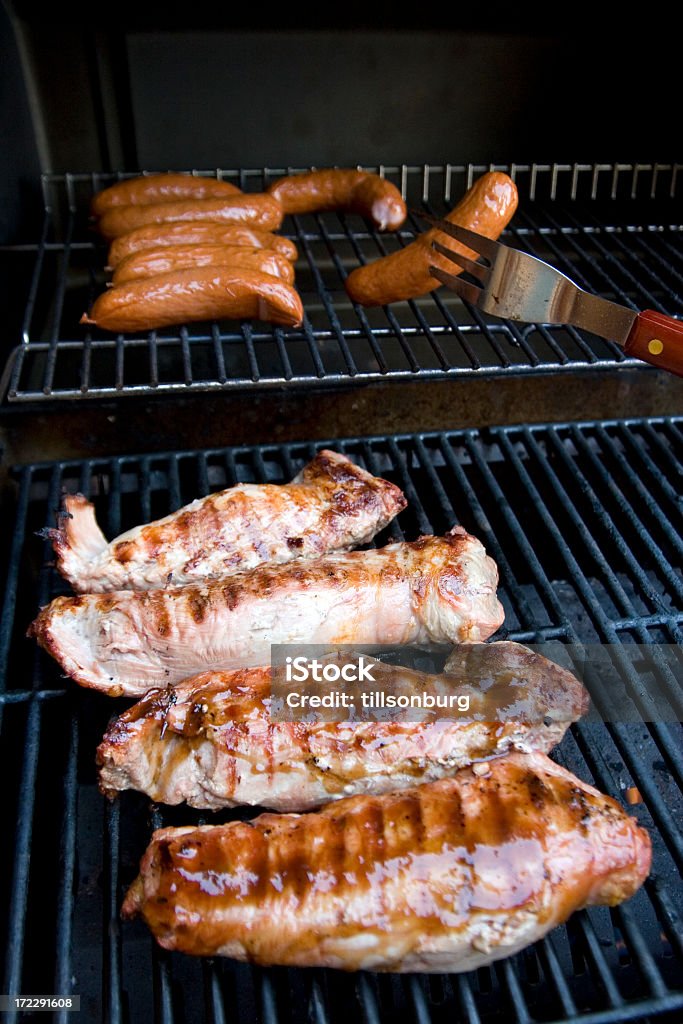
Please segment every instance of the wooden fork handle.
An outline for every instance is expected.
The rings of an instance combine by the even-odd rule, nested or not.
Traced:
[[[683,322],[652,310],[646,310],[638,314],[632,327],[624,347],[626,354],[640,359],[679,376],[683,376]]]

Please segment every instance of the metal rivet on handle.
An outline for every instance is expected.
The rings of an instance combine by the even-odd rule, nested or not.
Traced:
[[[664,346],[661,340],[657,339],[652,339],[648,344],[648,350],[650,354],[655,355],[659,355],[663,352]]]

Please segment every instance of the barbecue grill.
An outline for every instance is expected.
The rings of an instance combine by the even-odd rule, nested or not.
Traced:
[[[683,1013],[680,879],[683,764],[680,723],[577,723],[555,753],[559,762],[619,800],[634,785],[644,800],[632,809],[654,838],[654,872],[634,899],[620,908],[583,910],[529,951],[472,975],[428,978],[341,975],[326,971],[260,970],[216,960],[202,962],[159,951],[142,925],[119,923],[120,899],[153,826],[207,821],[195,811],[157,807],[133,793],[110,805],[98,795],[92,754],[112,711],[112,702],[65,684],[54,664],[22,637],[35,608],[65,590],[36,531],[51,523],[63,488],[90,494],[109,535],[169,511],[193,497],[239,481],[284,482],[326,442],[403,487],[411,504],[379,541],[446,529],[457,520],[480,537],[499,564],[508,636],[524,642],[680,643],[682,626],[680,561],[680,490],[683,420],[674,418],[574,423],[172,453],[27,465],[16,469],[15,529],[7,547],[7,578],[0,638],[2,749],[9,784],[2,905],[9,936],[4,991],[80,991],[85,1019],[118,1021],[341,1020],[351,1011],[366,1021],[569,1021],[680,1020]]]
[[[421,228],[420,213],[443,214],[488,165],[372,166],[401,187],[412,213],[397,236],[379,235],[358,217],[331,214],[288,217],[282,229],[300,248],[297,278],[307,317],[298,331],[255,324],[205,324],[126,337],[87,330],[77,320],[104,284],[104,249],[88,226],[89,197],[121,176],[102,172],[43,175],[43,223],[36,236],[3,247],[4,260],[24,301],[17,331],[7,348],[1,392],[6,448],[3,470],[6,516],[0,556],[6,582],[0,624],[0,758],[6,790],[0,915],[7,938],[0,993],[80,993],[82,1019],[117,1024],[249,1021],[337,1023],[352,1014],[368,1024],[442,1022],[543,1024],[682,1020],[683,729],[679,721],[582,721],[572,727],[553,757],[620,802],[633,786],[643,799],[629,809],[653,836],[653,871],[641,891],[622,907],[583,910],[530,949],[474,974],[423,977],[257,968],[216,959],[198,960],[160,951],[142,924],[119,921],[121,898],[154,827],[247,817],[251,811],[206,814],[156,805],[132,792],[109,804],[97,791],[94,752],[110,716],[127,705],[79,689],[23,634],[39,607],[69,589],[50,564],[51,550],[38,533],[53,522],[63,491],[89,495],[108,536],[171,512],[192,499],[239,482],[286,482],[320,447],[332,447],[402,487],[410,504],[376,542],[444,532],[457,522],[481,539],[500,567],[505,637],[528,644],[679,645],[683,634],[682,516],[683,420],[677,381],[624,356],[619,347],[571,328],[516,325],[486,317],[442,290],[413,302],[366,311],[348,301],[342,283],[351,268],[408,243]],[[683,253],[680,217],[682,164],[495,164],[516,178],[521,206],[503,240],[548,260],[591,291],[635,308],[652,307],[673,315],[683,310]],[[631,413],[628,394],[656,394],[667,415],[540,422],[529,401],[504,423],[478,423],[479,404],[462,430],[416,428],[410,396],[449,382],[462,404],[469,388],[489,389],[509,411],[510,397],[546,384],[555,399],[577,387]],[[243,446],[239,425],[216,427],[220,444],[198,446],[176,421],[182,400],[193,410],[273,409],[248,427],[254,442]],[[202,170],[255,192],[292,168]],[[377,395],[409,429],[384,429],[383,411],[364,409],[357,429],[344,429],[361,394]],[[152,410],[159,427],[143,441],[134,432]],[[282,406],[309,410],[306,419],[280,424]],[[53,432],[46,462],[36,432]],[[106,416],[116,416],[116,432],[101,432]],[[56,1010],[57,1022],[78,1019]]]

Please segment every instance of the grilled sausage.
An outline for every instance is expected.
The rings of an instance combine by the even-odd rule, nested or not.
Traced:
[[[352,271],[345,281],[347,293],[352,300],[364,306],[373,306],[411,299],[430,292],[440,286],[440,282],[428,273],[430,264],[441,266],[452,274],[458,274],[458,268],[432,248],[431,243],[435,240],[473,259],[478,255],[434,228],[421,234],[406,247]],[[503,172],[491,172],[480,177],[445,219],[495,240],[510,221],[517,207],[518,197],[515,183]]]
[[[277,198],[286,214],[295,214],[329,210],[340,210],[358,214],[372,221],[381,230],[396,230],[404,223],[407,214],[406,205],[399,190],[390,182],[376,174],[350,169],[325,169],[307,173],[288,176],[279,179],[268,187],[268,192]]]
[[[85,313],[79,322],[94,325],[113,332],[139,332],[197,321],[217,319],[256,319],[288,326],[299,326],[303,319],[303,309],[300,297],[291,285],[271,275],[248,269],[224,267],[205,267],[197,270],[185,269],[122,284],[100,294],[94,302],[89,316]]]
[[[225,198],[242,192],[235,184],[208,177],[202,177],[179,173],[138,176],[121,181],[97,193],[93,198],[91,204],[91,214],[97,218],[113,207],[177,201],[187,199]]]
[[[367,658],[374,683],[369,688],[409,699],[426,691],[445,700],[467,698],[467,712],[399,711],[394,720],[346,721],[278,721],[272,718],[271,671],[265,668],[206,673],[164,690],[156,689],[111,722],[97,752],[100,788],[108,797],[127,789],[142,791],[154,801],[214,810],[239,805],[258,805],[280,811],[304,811],[353,794],[386,792],[453,775],[458,768],[514,749],[550,751],[561,740],[568,727],[588,710],[588,694],[572,674],[517,643],[462,644],[457,673],[434,676]],[[358,700],[355,714],[364,714]]]
[[[394,543],[378,549],[324,555],[314,559],[298,559],[282,565],[263,565],[214,582],[147,591],[122,591],[57,598],[41,611],[28,631],[78,683],[113,695],[143,695],[149,688],[171,685],[201,671],[267,665],[273,644],[376,644],[479,641],[487,639],[501,624],[505,614],[496,594],[498,579],[497,567],[478,540],[457,527],[444,537],[423,537],[411,543]]]
[[[242,245],[254,248],[273,249],[294,263],[298,258],[298,252],[294,242],[285,237],[244,224],[223,224],[207,221],[190,221],[147,225],[115,238],[109,248],[107,263],[110,268],[116,267],[120,261],[129,255],[152,248],[174,245]]]
[[[94,506],[81,495],[67,495],[58,528],[48,531],[59,571],[77,592],[99,593],[117,590],[144,590],[225,577],[267,562],[284,563],[297,558],[308,558],[370,542],[407,504],[401,489],[391,482],[371,474],[340,453],[323,449],[287,484],[241,484],[203,497],[159,520],[135,528],[108,543],[96,521]]]
[[[112,283],[118,285],[131,281],[152,277],[173,271],[191,268],[222,266],[229,267],[241,267],[272,275],[292,284],[294,280],[294,268],[292,263],[274,250],[236,245],[209,245],[189,246],[176,245],[159,247],[132,254],[118,263],[113,272]]]
[[[266,193],[246,194],[241,193],[221,199],[200,199],[158,203],[146,205],[133,205],[114,207],[104,212],[97,222],[97,230],[105,239],[110,240],[148,224],[174,223],[188,221],[205,221],[225,224],[234,223],[243,223],[269,231],[278,229],[282,223],[283,215],[282,207],[274,197]]]
[[[484,774],[465,767],[451,778],[380,796],[355,796],[305,815],[263,814],[248,822],[161,829],[154,833],[121,909],[124,917],[142,916],[161,947],[195,955],[220,955],[263,965],[310,966],[397,972],[467,972],[511,955],[541,938],[575,911],[588,905],[615,905],[631,897],[649,874],[651,859],[650,835],[613,799],[602,794],[540,754],[513,754],[487,762]]]

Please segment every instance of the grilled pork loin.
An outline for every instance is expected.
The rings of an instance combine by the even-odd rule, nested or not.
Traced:
[[[97,752],[101,790],[110,797],[126,788],[144,792],[154,801],[212,810],[246,804],[284,811],[304,811],[352,794],[385,792],[452,775],[455,770],[483,758],[498,756],[512,749],[550,751],[561,739],[569,725],[588,711],[588,693],[571,673],[517,643],[464,644],[453,658],[458,673],[434,676],[367,658],[375,684],[362,686],[394,695],[431,695],[468,697],[467,712],[402,711],[395,721],[324,721],[320,720],[280,721],[271,719],[271,670],[264,668],[206,673],[170,688],[153,690],[111,723]]]
[[[171,685],[202,671],[229,669],[269,664],[271,644],[384,644],[479,641],[487,639],[501,624],[505,613],[496,595],[499,571],[480,542],[458,526],[444,537],[427,536],[410,543],[393,543],[382,548],[330,555],[273,566],[263,566],[203,585],[136,592],[128,591],[57,598],[41,611],[28,630],[76,682],[111,694],[141,696],[151,688]]]
[[[242,484],[197,500],[161,520],[135,528],[108,543],[96,521],[94,507],[83,495],[70,495],[65,498],[58,528],[47,531],[55,552],[57,568],[77,592],[105,592],[128,589],[144,590],[223,577],[266,563],[284,563],[299,557],[310,557],[367,543],[407,505],[400,488],[363,470],[344,455],[324,449],[287,485]]]
[[[630,897],[648,876],[651,856],[650,836],[619,805],[539,753],[510,755],[459,771],[454,777],[387,794],[350,797],[305,815],[263,814],[251,821],[212,826],[166,828],[155,832],[122,908],[126,918],[140,913],[162,947],[197,955],[221,955],[265,965],[322,966],[349,970],[443,972],[469,971],[520,951],[586,905],[614,905]]]

